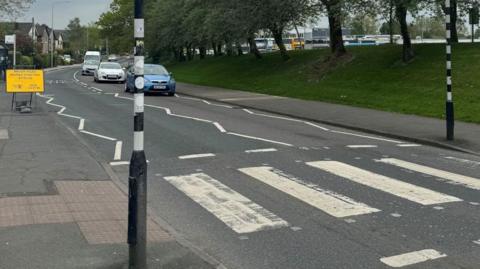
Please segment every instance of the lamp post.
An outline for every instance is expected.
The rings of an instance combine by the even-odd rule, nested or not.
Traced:
[[[51,38],[50,42],[51,46],[51,63],[50,67],[54,67],[54,44],[55,40],[54,25],[54,7],[56,4],[69,3],[71,2],[69,1],[55,1],[57,2],[53,2],[51,6]]]
[[[134,39],[135,43],[134,56],[134,77],[135,81],[134,90],[134,136],[133,151],[130,162],[129,173],[129,202],[128,223],[129,269],[146,269],[146,240],[147,194],[147,164],[144,149],[144,30],[143,7],[143,0],[135,0],[134,15]]]

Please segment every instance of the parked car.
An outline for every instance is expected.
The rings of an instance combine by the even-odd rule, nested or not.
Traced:
[[[114,82],[121,82],[121,83],[125,82],[126,76],[126,75],[120,64],[115,62],[103,62],[101,63],[100,63],[97,70],[95,70],[94,75],[94,81],[97,82],[103,82],[107,81]]]
[[[62,56],[64,62],[67,64],[70,64],[72,61],[71,55],[65,54],[64,56],[63,54],[63,58]]]
[[[144,92],[148,94],[149,93],[165,93],[171,96],[175,96],[176,86],[176,82],[171,73],[168,72],[166,68],[161,65],[145,64],[144,67]],[[125,92],[133,92],[135,85],[134,68],[133,66],[128,69],[127,74],[125,86]]]

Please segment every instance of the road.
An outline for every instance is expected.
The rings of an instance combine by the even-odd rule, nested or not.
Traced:
[[[480,179],[475,178],[480,173],[480,158],[460,153],[342,129],[178,95],[174,97],[146,96],[145,145],[149,168],[149,205],[158,216],[168,223],[185,239],[223,263],[227,268],[244,269],[300,268],[304,269],[337,268],[480,268]],[[95,149],[103,162],[108,163],[126,185],[128,176],[128,162],[132,148],[132,95],[123,92],[123,84],[93,84],[93,77],[81,77],[76,68],[48,73],[47,78],[47,91],[41,100],[49,102],[51,111],[58,113],[60,118]]]

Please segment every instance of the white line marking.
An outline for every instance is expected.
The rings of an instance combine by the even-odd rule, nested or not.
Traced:
[[[8,130],[4,129],[0,129],[0,139],[9,139],[9,135]]]
[[[317,124],[312,123],[307,121],[297,119],[288,117],[278,116],[261,113],[257,113],[252,111],[248,109],[244,109],[242,110],[250,114],[259,116],[277,119],[289,121],[294,122],[303,123],[313,127],[318,128],[325,131],[329,131],[330,130]]]
[[[424,205],[429,205],[462,201],[461,199],[411,184],[385,176],[370,172],[344,163],[333,161],[319,161],[315,162],[308,162],[307,165],[323,170],[330,173],[363,185],[412,201]]]
[[[289,226],[287,222],[277,216],[249,199],[213,178],[203,173],[181,176],[164,177],[166,180],[220,220],[237,233],[251,233],[267,229],[271,229]]]
[[[79,132],[97,137],[108,140],[113,141],[117,141],[117,139],[111,137],[105,136],[98,134],[90,132],[83,130]]]
[[[228,132],[223,128],[222,124],[221,126],[218,122],[213,122],[213,123],[218,130],[223,133],[224,133]]]
[[[388,164],[407,169],[413,171],[437,177],[441,179],[445,179],[447,183],[455,185],[461,185],[471,189],[480,190],[480,179],[453,173],[446,171],[429,167],[396,159],[392,158],[384,158],[377,161]]]
[[[464,163],[475,165],[480,165],[480,162],[469,160],[468,159],[464,159],[453,157],[444,157],[447,159],[454,160],[459,162]]]
[[[416,251],[389,257],[385,257],[380,259],[381,262],[391,267],[398,268],[412,265],[431,260],[442,258],[448,256],[433,249],[423,249],[425,250]]]
[[[361,148],[376,148],[379,146],[375,145],[347,145],[348,148],[356,149]]]
[[[396,146],[401,147],[419,147],[422,145],[418,144],[399,144]]]
[[[230,132],[227,133],[227,134],[241,137],[246,138],[262,141],[271,143],[276,144],[277,144],[289,147],[293,147],[293,145],[291,144],[276,141],[262,138],[251,136],[241,134]]]
[[[401,144],[402,142],[400,141],[388,139],[377,137],[370,136],[357,134],[353,133],[340,131],[332,130],[330,131],[334,133],[335,133],[348,135],[353,136],[370,139],[381,141],[389,142],[397,144]]]
[[[216,155],[212,153],[206,153],[204,154],[199,154],[189,155],[179,156],[178,158],[183,160],[190,159],[202,158],[215,157]]]
[[[128,165],[131,163],[128,161],[120,161],[116,162],[110,162],[111,167],[112,166],[117,166]]]
[[[218,101],[238,101],[255,100],[260,100],[277,99],[285,99],[285,97],[275,96],[260,96],[258,97],[254,97],[236,98],[231,98],[221,99]]]
[[[95,87],[90,87],[93,89],[97,91],[103,92],[103,90]]]
[[[178,98],[190,100],[202,102],[209,105],[221,107],[232,109],[234,107],[232,106],[212,103],[206,100],[198,98],[189,97],[181,96],[177,94],[174,95]]]
[[[79,72],[80,71],[76,71],[73,76],[74,79],[77,83],[79,81],[76,76]]]
[[[278,150],[274,148],[267,148],[265,149],[258,149],[250,150],[246,150],[245,153],[262,153],[271,152],[275,152]]]
[[[268,166],[262,167],[255,167],[238,169],[243,173],[298,199],[332,216],[339,218],[372,213],[381,211],[379,209],[373,208],[365,204],[356,201],[343,195],[327,190],[322,189],[316,185],[306,182]]]
[[[305,121],[304,122],[304,123],[313,127],[326,131],[330,131],[330,130],[317,124],[311,122]]]
[[[121,160],[122,155],[122,151],[123,143],[122,141],[117,141],[116,143],[114,156],[114,160],[116,161]]]
[[[84,130],[85,121],[86,120],[82,118],[81,120],[80,118],[80,124],[79,122],[78,130],[80,131]]]

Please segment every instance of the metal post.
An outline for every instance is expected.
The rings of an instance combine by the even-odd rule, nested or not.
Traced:
[[[16,34],[12,35],[14,36],[13,53],[13,69],[17,68],[16,67]]]
[[[451,55],[452,51],[451,40],[451,19],[452,9],[451,5],[450,0],[445,0],[446,14],[446,65],[447,89],[446,112],[447,140],[454,141],[454,106],[452,92],[452,59]]]
[[[54,67],[54,33],[54,4],[56,3],[52,3],[51,20],[51,36],[52,34],[51,41],[51,63],[50,67]]]
[[[144,30],[143,7],[143,0],[135,0],[134,25],[134,38],[135,42],[134,59],[135,80],[134,101],[134,145],[133,152],[130,163],[129,180],[129,206],[128,233],[129,255],[129,269],[146,269],[146,223],[147,211],[146,207],[147,203],[147,164],[144,149]]]

